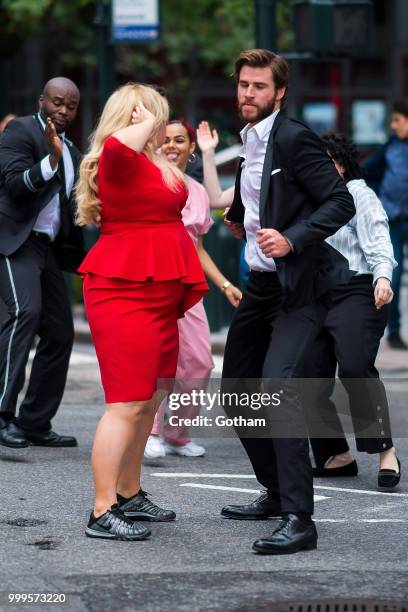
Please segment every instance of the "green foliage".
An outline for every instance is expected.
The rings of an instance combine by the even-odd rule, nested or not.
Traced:
[[[52,0],[3,0],[2,6],[6,16],[10,20],[9,23],[10,27],[20,26],[27,24],[28,28],[31,24],[31,26],[39,20],[47,9],[52,4]]]
[[[187,2],[183,0],[162,0],[162,37],[161,41],[142,48],[142,54],[140,47],[128,46],[125,53],[119,54],[123,63],[121,67],[126,73],[137,67],[146,66],[152,75],[159,77],[170,72],[176,78],[180,65],[187,81],[193,77],[201,80],[208,72],[216,67],[221,69],[226,74],[231,73],[233,62],[240,50],[254,45],[253,25],[254,21],[254,9],[253,2],[246,0],[201,0],[197,2]],[[178,79],[177,86],[183,88],[183,79]]]
[[[231,74],[235,58],[243,48],[254,47],[254,0],[161,0],[162,30],[161,41],[151,44],[129,45],[116,45],[116,67],[122,78],[134,78],[142,72],[149,79],[165,80],[175,91],[187,93],[192,87],[197,89],[209,74],[223,76]],[[46,41],[47,62],[54,67],[86,65],[97,66],[95,18],[98,0],[0,0],[0,34],[2,38],[0,55],[16,51],[19,44],[31,36],[37,36]],[[278,41],[281,48],[290,48],[292,31],[290,25],[291,11],[290,0],[279,0],[277,5]],[[109,0],[103,0],[108,13]]]
[[[96,0],[1,0],[0,5],[0,35],[2,39],[0,50],[0,55],[7,55],[18,50],[19,46],[31,36],[37,36],[46,41],[47,49],[47,54],[51,63],[57,60],[65,65],[90,63],[95,65],[94,40],[95,34],[92,25],[93,17],[95,13]]]
[[[276,17],[277,27],[277,49],[282,52],[292,50],[294,46],[293,12],[291,0],[280,0],[277,5]]]

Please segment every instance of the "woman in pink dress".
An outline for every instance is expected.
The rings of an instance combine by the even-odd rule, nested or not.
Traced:
[[[174,393],[190,393],[199,384],[201,389],[205,387],[213,368],[209,325],[202,300],[186,312],[184,318],[178,320],[179,338],[179,352]],[[205,274],[222,291],[233,306],[237,307],[242,296],[241,291],[225,278],[203,246],[203,237],[212,225],[208,195],[203,186],[190,177],[186,176],[187,187],[189,192],[187,202],[182,211],[183,222],[197,248],[198,254]],[[163,401],[156,415],[152,431],[146,446],[145,457],[154,458],[170,454],[191,457],[197,457],[205,454],[205,448],[191,441],[187,427],[171,425],[163,422],[167,403]],[[185,173],[188,160],[195,150],[195,134],[193,128],[181,119],[167,124],[165,140],[161,150],[168,160],[175,164]],[[180,418],[193,418],[197,413],[197,407],[191,405],[180,407],[177,413]]]

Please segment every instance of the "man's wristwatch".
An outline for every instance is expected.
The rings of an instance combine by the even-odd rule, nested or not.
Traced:
[[[227,281],[225,281],[221,287],[221,290],[224,291],[231,285],[231,281],[230,283],[227,279]]]

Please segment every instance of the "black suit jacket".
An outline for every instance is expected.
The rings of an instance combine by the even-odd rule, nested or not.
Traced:
[[[293,309],[314,301],[332,289],[336,284],[349,281],[354,272],[350,272],[347,260],[339,253],[324,241],[354,216],[355,209],[352,197],[324,149],[318,136],[301,122],[287,117],[280,111],[275,119],[268,142],[263,169],[260,196],[260,228],[273,228],[285,235],[295,250],[284,258],[275,258],[277,272],[284,291],[284,308]],[[234,201],[226,218],[243,224],[245,210],[240,195],[241,163],[236,178]]]
[[[17,251],[30,235],[39,213],[61,189],[64,182],[58,171],[50,181],[44,181],[41,171],[41,160],[49,154],[42,127],[37,115],[18,118],[10,122],[0,139],[0,254],[8,256]],[[76,271],[85,254],[82,230],[73,224],[74,199],[72,191],[68,201],[71,218],[69,230],[65,235],[61,230],[52,246],[62,270]],[[79,152],[69,140],[65,139],[72,158],[76,183],[80,156]]]

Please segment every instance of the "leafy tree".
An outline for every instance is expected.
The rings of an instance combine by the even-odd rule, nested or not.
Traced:
[[[191,117],[196,104],[196,99],[200,96],[209,77],[224,77],[231,74],[234,61],[241,49],[255,47],[254,28],[254,2],[247,0],[201,0],[194,2],[185,2],[185,0],[162,0],[162,40],[145,46],[121,45],[117,48],[116,68],[123,78],[135,78],[135,74],[143,80],[162,80],[173,97],[177,94],[178,98],[183,100],[184,112]],[[292,43],[291,12],[291,0],[282,0],[277,3],[277,17],[278,47],[289,49]]]
[[[242,48],[254,46],[253,32],[254,12],[253,2],[246,0],[201,0],[197,2],[186,2],[182,0],[162,0],[162,36],[160,41],[145,46],[121,45],[117,50],[117,69],[123,77],[130,78],[137,74],[142,76],[142,80],[162,80],[171,94],[178,93],[184,100],[187,112],[202,89],[203,85],[210,75],[223,76],[231,73],[234,59]]]
[[[95,0],[71,0],[67,2],[63,0],[0,0],[0,57],[11,57],[25,41],[32,37],[43,40],[45,48],[45,59],[51,72],[56,71],[62,65],[96,65],[95,42],[95,32],[93,26],[96,4]]]
[[[146,81],[163,81],[172,96],[176,95],[183,100],[183,112],[190,115],[197,99],[209,77],[224,77],[231,74],[234,60],[242,49],[254,47],[254,2],[250,0],[161,0],[162,16],[162,36],[160,41],[147,44],[121,44],[115,46],[116,68],[119,80],[136,79]],[[0,0],[0,57],[11,56],[27,38],[35,37],[43,42],[47,73],[56,73],[65,67],[94,66],[98,65],[95,18],[99,0]],[[278,45],[284,48],[290,45],[290,23],[291,9],[290,0],[281,0],[277,3]],[[109,13],[110,0],[103,0],[105,12]]]

